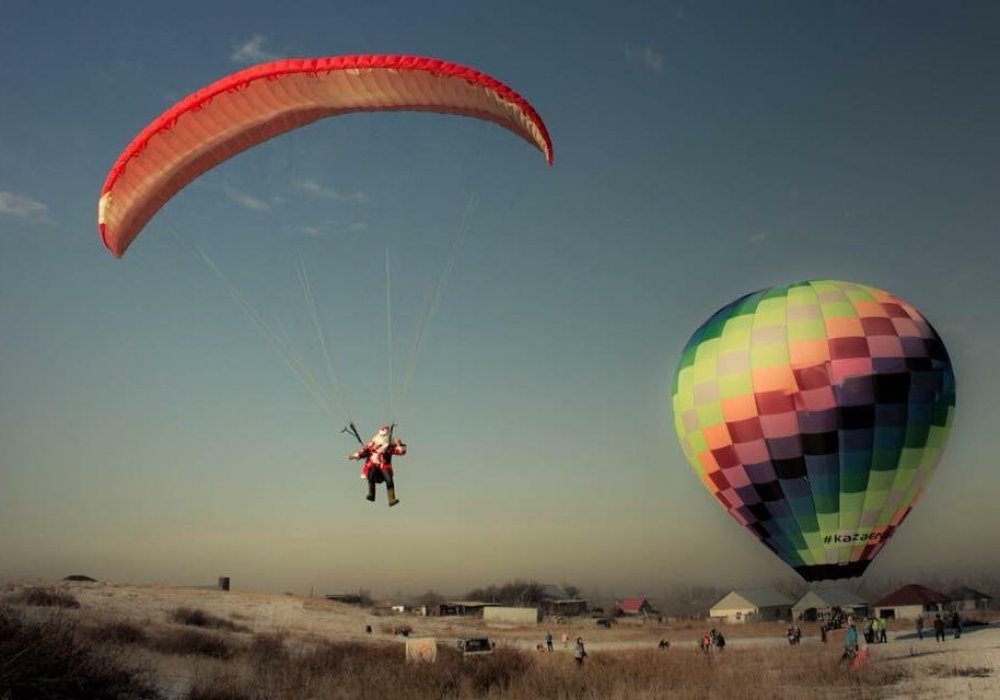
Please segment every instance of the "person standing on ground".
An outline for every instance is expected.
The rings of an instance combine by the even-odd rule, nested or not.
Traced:
[[[582,666],[587,655],[582,637],[577,637],[574,649],[574,656],[577,666]]]
[[[553,636],[551,632],[552,631],[548,631],[545,636],[545,641],[548,653],[554,651],[553,644]]]
[[[934,622],[935,635],[936,641],[945,642],[945,623],[939,612],[935,617]]]
[[[855,625],[852,621],[848,627],[845,635],[844,644],[844,648],[842,656],[842,661],[852,661],[855,656],[858,652],[859,646],[858,633]]]
[[[918,639],[923,640],[924,619],[922,615],[919,613],[915,621]]]

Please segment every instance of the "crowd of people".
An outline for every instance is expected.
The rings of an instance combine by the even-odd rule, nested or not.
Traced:
[[[866,652],[865,644],[873,644],[887,643],[886,620],[878,617],[870,617],[865,620],[863,632],[859,635],[857,624],[853,620],[849,622],[844,642],[843,660],[851,661],[853,666],[861,663]],[[935,613],[932,623],[934,629],[936,641],[943,642],[947,640],[946,631],[950,628],[954,639],[960,638],[962,633],[963,620],[958,610],[951,613]],[[925,617],[921,614],[915,618],[914,623],[918,639],[924,639]],[[822,629],[824,643],[826,640],[826,630]],[[861,643],[862,638],[865,645]]]
[[[935,640],[941,642],[946,641],[946,629],[950,626],[954,640],[961,637],[963,621],[958,611],[954,611],[950,616],[950,620],[946,620],[940,613],[936,613],[932,624],[935,632]],[[923,639],[925,622],[923,616],[919,615],[915,620],[917,634],[919,639]]]
[[[701,639],[699,644],[703,652],[708,653],[714,649],[721,651],[724,649],[726,642],[724,635],[719,631],[713,628],[704,634]]]
[[[886,620],[880,617],[851,617],[845,616],[834,625],[825,622],[820,628],[821,641],[826,644],[830,630],[846,626],[841,660],[854,668],[867,664],[867,645],[888,643]],[[937,641],[946,641],[946,629],[951,629],[954,639],[960,638],[962,631],[962,619],[957,611],[950,614],[936,613],[932,623]],[[722,651],[727,643],[722,632],[713,627],[698,640],[699,647],[706,655],[714,650]],[[785,635],[790,645],[800,645],[802,637],[801,628],[796,625],[788,625]],[[581,638],[577,638],[572,652],[577,665],[582,665],[587,655]],[[545,643],[536,645],[539,652],[553,652],[553,636],[549,631],[545,636]],[[918,638],[923,639],[926,621],[923,615],[918,615],[915,624]],[[660,639],[658,649],[671,649],[671,644],[667,639]],[[563,648],[568,646],[568,636],[565,632],[562,636]]]
[[[577,637],[573,647],[573,654],[576,665],[581,666],[584,660],[588,655],[585,648],[584,642],[582,637]],[[536,651],[543,653],[552,653],[554,650],[554,638],[552,632],[548,631],[544,638],[544,643],[540,643],[536,645]],[[568,647],[569,637],[567,633],[563,633],[562,638],[562,643],[564,648]]]
[[[887,643],[887,624],[885,619],[878,617],[868,617],[865,624],[864,631],[864,636],[865,640],[868,644]]]

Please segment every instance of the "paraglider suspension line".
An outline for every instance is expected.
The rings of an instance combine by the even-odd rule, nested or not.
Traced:
[[[353,435],[356,439],[360,445],[364,446],[364,442],[361,438],[359,433],[353,421],[348,424],[350,425],[344,427],[341,432]]]

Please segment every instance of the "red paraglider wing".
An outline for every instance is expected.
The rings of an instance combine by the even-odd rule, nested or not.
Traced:
[[[313,59],[289,59],[258,65],[225,77],[181,100],[148,125],[123,151],[109,173],[99,197],[98,227],[104,244],[115,257],[121,257],[145,225],[166,202],[195,178],[223,161],[266,140],[325,117],[360,111],[426,111],[468,116],[495,122],[536,146],[552,164],[552,145],[544,123],[531,105],[516,92],[490,76],[464,66],[430,58],[398,55],[360,55]]]

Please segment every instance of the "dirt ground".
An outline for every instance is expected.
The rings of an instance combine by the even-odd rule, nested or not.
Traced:
[[[608,629],[598,628],[592,619],[573,619],[561,624],[547,621],[533,626],[488,626],[478,618],[426,617],[408,614],[377,616],[371,610],[315,598],[208,589],[104,582],[24,581],[0,579],[0,603],[27,586],[47,586],[69,593],[80,602],[81,610],[73,612],[83,620],[126,620],[152,627],[168,625],[168,612],[184,606],[232,620],[256,633],[281,633],[304,642],[320,639],[405,644],[405,638],[393,630],[409,626],[411,637],[434,637],[441,641],[486,636],[498,644],[533,650],[551,631],[556,654],[571,654],[574,639],[582,636],[590,654],[656,648],[660,640],[669,640],[672,648],[694,646],[713,623],[709,621],[687,621],[664,623],[620,622]],[[905,666],[912,676],[896,688],[899,698],[1000,698],[1000,622],[967,627],[957,640],[949,633],[946,642],[936,642],[932,631],[920,641],[909,621],[892,621],[889,628],[888,643],[869,646],[871,663],[892,660]],[[746,646],[783,648],[786,644],[784,623],[719,626],[727,640],[727,649]],[[802,645],[821,645],[817,624],[802,624]],[[832,659],[839,655],[842,633],[833,633],[827,644]]]

